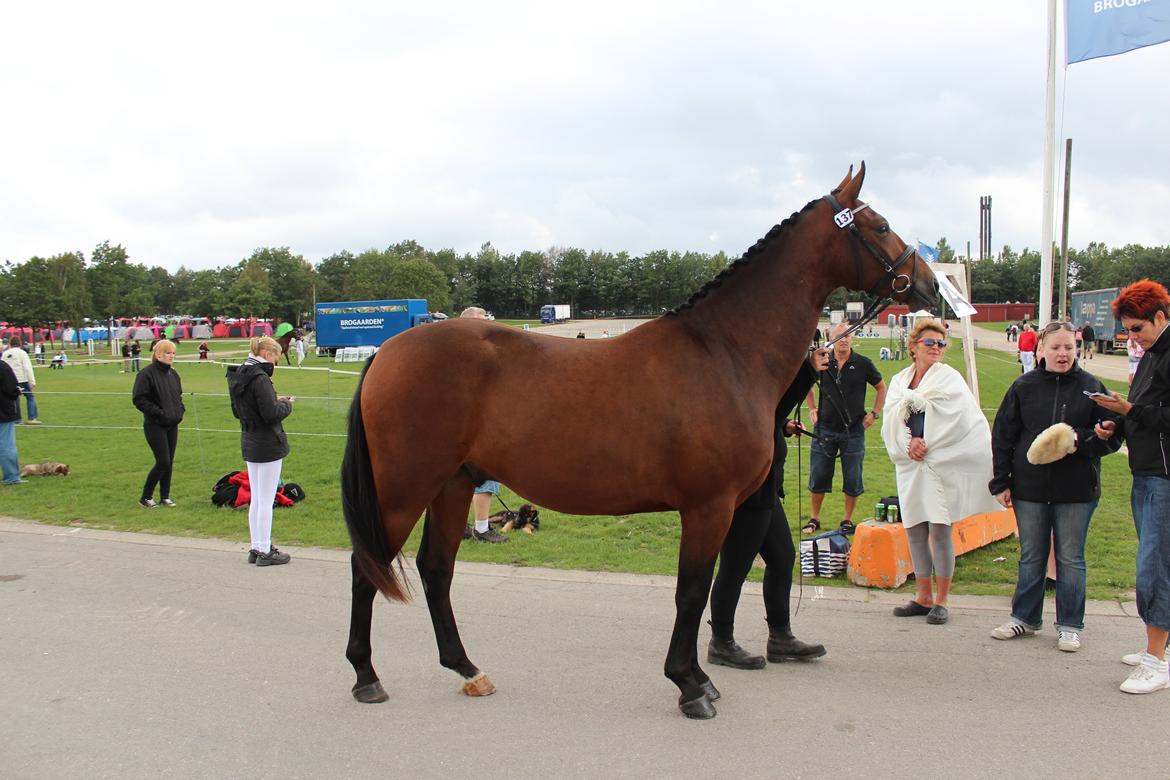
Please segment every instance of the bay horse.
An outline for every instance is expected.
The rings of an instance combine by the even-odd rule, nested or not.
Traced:
[[[287,364],[291,367],[290,348],[292,340],[301,338],[303,334],[301,329],[289,325],[289,329],[283,331],[275,340],[280,347]],[[277,331],[283,330],[279,325]]]
[[[423,513],[425,525],[416,560],[436,638],[440,665],[461,674],[466,695],[488,695],[496,690],[463,649],[450,600],[450,585],[474,487],[487,478],[501,481],[533,504],[570,514],[615,515],[677,509],[682,525],[676,592],[676,617],[663,672],[680,689],[679,708],[688,718],[713,718],[719,693],[697,661],[697,638],[716,559],[736,507],[762,484],[773,460],[774,411],[805,357],[827,296],[840,286],[869,291],[871,298],[920,299],[929,308],[937,302],[937,283],[927,264],[890,229],[886,220],[857,198],[866,173],[863,162],[856,176],[851,171],[832,194],[813,201],[779,225],[677,309],[611,340],[577,340],[532,333],[482,320],[458,319],[434,327],[410,329],[386,341],[366,364],[350,411],[348,437],[341,473],[342,507],[353,545],[351,623],[346,655],[357,675],[351,694],[361,703],[388,699],[371,662],[372,603],[377,591],[396,601],[410,598],[400,550]]]

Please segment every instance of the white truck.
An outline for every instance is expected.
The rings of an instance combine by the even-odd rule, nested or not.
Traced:
[[[540,314],[540,320],[542,324],[545,324],[564,321],[571,319],[570,305],[555,305],[549,304],[541,307]]]

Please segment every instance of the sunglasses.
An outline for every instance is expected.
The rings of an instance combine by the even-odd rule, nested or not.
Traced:
[[[923,346],[930,347],[937,346],[941,348],[945,348],[948,342],[944,339],[937,339],[928,337],[920,340],[920,342]]]
[[[1074,326],[1067,322],[1052,322],[1044,327],[1043,332],[1048,333],[1052,333],[1061,330],[1065,330],[1069,332],[1075,332]]]

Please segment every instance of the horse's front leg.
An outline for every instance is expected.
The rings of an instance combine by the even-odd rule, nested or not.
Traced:
[[[699,665],[697,647],[699,626],[708,599],[716,557],[730,523],[731,508],[726,506],[700,508],[681,510],[682,531],[676,592],[676,619],[663,673],[680,688],[679,708],[688,718],[705,719],[713,717],[717,714],[712,702],[720,695]]]
[[[357,680],[352,689],[352,694],[357,701],[364,703],[379,703],[387,700],[388,696],[381,684],[371,661],[372,652],[371,641],[372,606],[376,593],[376,588],[368,579],[361,574],[353,555],[351,555],[352,585],[350,633],[346,651],[346,656],[355,669]]]
[[[496,690],[493,684],[470,660],[461,641],[450,600],[450,590],[457,550],[462,540],[473,488],[469,478],[461,473],[447,482],[428,510],[416,563],[422,581],[439,651],[440,664],[460,674],[464,679],[462,690],[467,696],[485,696],[493,694]]]

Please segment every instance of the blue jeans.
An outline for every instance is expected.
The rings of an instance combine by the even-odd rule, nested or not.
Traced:
[[[1138,613],[1144,623],[1162,630],[1170,630],[1170,480],[1159,477],[1134,475],[1131,496],[1131,504],[1138,541],[1136,588]]]
[[[1020,544],[1017,586],[1012,601],[1013,620],[1035,629],[1041,628],[1044,602],[1046,574],[1051,542],[1054,538],[1057,569],[1056,614],[1056,630],[1083,631],[1086,593],[1085,546],[1090,519],[1099,501],[1051,504],[1013,499]]]
[[[29,383],[18,383],[19,388],[26,401],[28,414],[28,419],[33,420],[37,419],[37,408],[33,392]],[[17,408],[18,420],[20,411],[19,406],[19,399],[17,399]]]
[[[856,431],[836,431],[824,428],[818,424],[813,432],[820,438],[813,439],[810,448],[810,472],[808,490],[814,493],[831,493],[835,459],[840,456],[843,484],[843,491],[846,495],[856,497],[864,493],[862,467],[865,451],[865,428],[856,425]]]
[[[15,421],[0,422],[0,469],[4,484],[12,484],[20,481],[20,473],[15,434]]]

